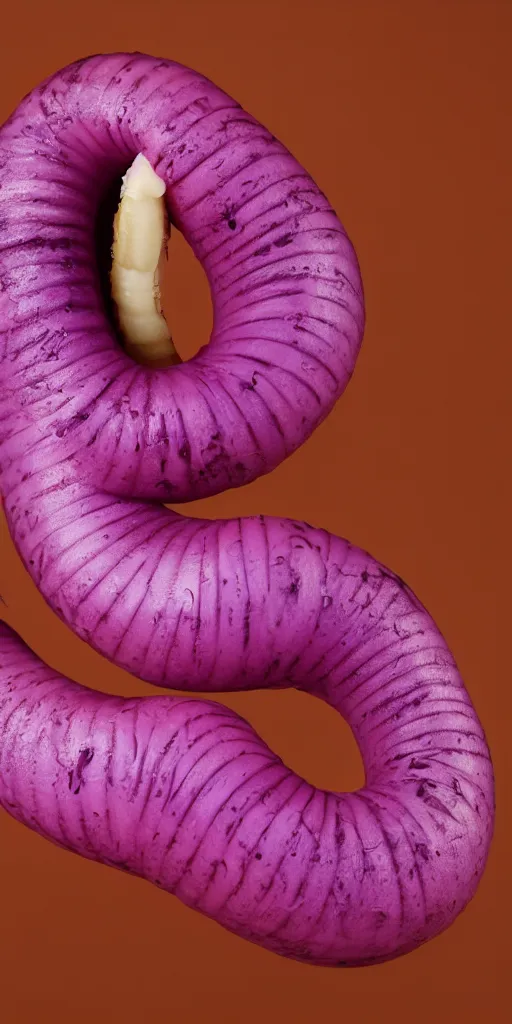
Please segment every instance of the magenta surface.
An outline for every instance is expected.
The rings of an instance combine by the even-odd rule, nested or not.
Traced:
[[[281,954],[319,965],[363,965],[403,954],[445,929],[473,896],[485,865],[493,828],[495,783],[485,737],[451,653],[430,616],[404,582],[366,553],[308,524],[262,516],[229,521],[192,520],[164,507],[236,487],[269,472],[306,440],[331,409],[350,380],[364,332],[364,301],[356,254],[330,203],[291,154],[239,105],[205,78],[177,64],[136,53],[88,58],[61,71],[32,92],[0,131],[0,482],[10,533],[25,565],[47,602],[72,630],[112,661],[155,685],[191,691],[191,697],[112,698],[78,686],[45,666],[7,626],[0,626],[0,803],[14,817],[69,850],[143,876],[238,934]],[[165,181],[171,221],[183,232],[206,271],[212,292],[214,327],[210,342],[188,363],[160,371],[137,366],[121,350],[103,304],[94,230],[102,199],[140,151]],[[195,698],[196,693],[261,688],[295,686],[331,703],[351,725],[365,762],[366,784],[358,793],[340,794],[316,789],[290,771],[243,720],[223,706]]]

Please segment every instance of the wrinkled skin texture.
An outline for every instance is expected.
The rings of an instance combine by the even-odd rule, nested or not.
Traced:
[[[7,626],[0,626],[0,803],[15,818],[68,850],[142,876],[251,942],[304,962],[328,966],[370,964],[406,953],[448,927],[474,894],[485,865],[493,828],[495,786],[486,739],[446,643],[426,610],[399,577],[347,542],[303,523],[263,516],[229,521],[191,520],[164,506],[214,494],[266,474],[301,445],[333,407],[351,377],[364,330],[364,304],[358,263],[349,239],[325,197],[286,149],[226,94],[191,69],[142,55],[117,54],[90,58],[64,69],[30,93],[0,132],[0,482],[9,529],[22,561],[50,606],[74,632],[113,662],[155,685],[190,691],[190,697],[113,698],[79,686],[45,666]],[[170,221],[182,230],[209,277],[215,324],[209,344],[186,364],[153,371],[133,363],[120,346],[102,301],[94,229],[100,202],[140,151],[166,182]],[[349,722],[361,751],[367,779],[364,788],[350,795],[318,790],[290,771],[240,716],[193,693],[251,689],[266,686],[300,688],[328,702]]]

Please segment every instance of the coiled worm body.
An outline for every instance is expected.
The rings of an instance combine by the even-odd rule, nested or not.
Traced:
[[[116,664],[157,686],[190,691],[188,697],[113,698],[79,686],[44,665],[9,627],[0,624],[0,802],[10,815],[64,848],[144,877],[246,939],[286,956],[317,965],[365,965],[405,954],[449,926],[475,893],[487,859],[494,818],[493,773],[485,736],[447,645],[429,614],[403,581],[361,549],[305,523],[262,516],[222,522],[188,518],[166,507],[244,484],[271,470],[301,445],[330,411],[350,380],[364,332],[364,299],[355,251],[327,199],[285,147],[223,91],[190,69],[140,53],[93,56],[63,69],[28,95],[0,131],[0,487],[11,536],[27,570],[47,602],[75,633]],[[123,350],[106,309],[96,247],[98,210],[106,192],[141,155],[163,182],[170,224],[182,231],[209,277],[214,313],[212,339],[192,360],[163,366],[143,365]],[[350,723],[363,757],[366,781],[361,791],[345,794],[318,790],[287,768],[239,715],[194,693],[263,688],[297,687],[330,703]]]

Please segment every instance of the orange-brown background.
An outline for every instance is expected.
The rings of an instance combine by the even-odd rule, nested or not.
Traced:
[[[368,318],[365,342],[352,383],[333,414],[304,447],[268,478],[203,503],[201,512],[215,517],[262,512],[305,519],[351,539],[402,574],[432,612],[452,647],[487,732],[497,772],[499,821],[487,872],[473,903],[448,932],[405,959],[365,970],[329,971],[288,962],[232,936],[148,884],[62,852],[0,813],[0,1018],[4,1024],[170,1022],[184,1024],[338,1020],[416,1024],[505,1020],[510,954],[506,951],[510,820],[505,778],[510,716],[510,638],[509,459],[511,208],[510,120],[512,4],[506,0],[179,0],[91,0],[81,3],[9,3],[0,40],[0,121],[44,76],[86,53],[136,49],[176,59],[208,75],[267,125],[307,167],[338,211],[357,247],[365,284]],[[262,693],[226,698],[294,768],[322,786],[355,788],[362,780],[362,767],[350,731],[328,708],[298,693]],[[151,688],[107,664],[53,617],[19,563],[2,518],[0,590],[6,602],[5,617],[43,658],[80,682],[126,695],[151,692]],[[180,237],[173,239],[165,302],[181,354],[190,355],[204,342],[211,325],[210,295],[201,270]]]

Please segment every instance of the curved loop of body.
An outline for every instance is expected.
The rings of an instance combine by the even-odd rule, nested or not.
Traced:
[[[302,444],[333,407],[351,377],[364,331],[364,301],[357,259],[346,233],[324,195],[290,153],[248,113],[207,79],[177,64],[143,55],[114,54],[81,60],[53,76],[27,96],[0,132],[0,485],[10,532],[25,566],[48,603],[72,630],[110,660],[154,685],[190,691],[190,697],[115,698],[82,688],[44,665],[8,626],[0,626],[0,804],[13,816],[64,848],[145,877],[243,937],[285,956],[321,965],[365,965],[406,953],[447,927],[473,896],[485,866],[495,817],[493,772],[485,737],[451,653],[430,616],[404,582],[366,553],[308,524],[263,516],[227,521],[193,520],[165,507],[242,485],[271,470]],[[95,240],[98,209],[107,190],[141,152],[165,183],[169,220],[182,231],[209,276],[215,323],[209,344],[188,362],[159,369],[139,365],[122,350],[102,299]],[[349,795],[318,790],[289,770],[237,714],[193,694],[265,687],[298,687],[330,703],[351,724],[367,773],[364,789]]]

